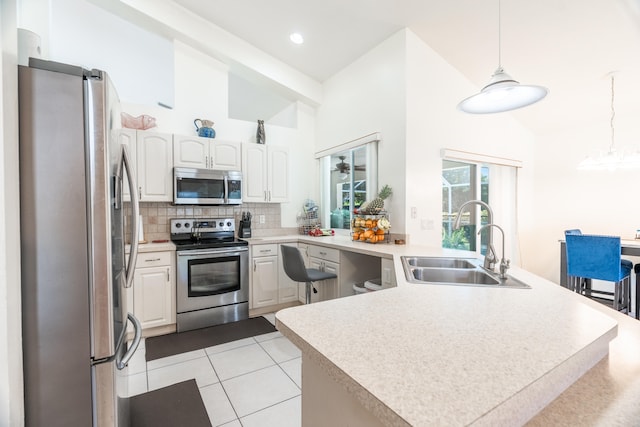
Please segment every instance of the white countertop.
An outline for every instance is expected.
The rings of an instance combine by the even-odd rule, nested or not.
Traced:
[[[171,251],[175,251],[176,247],[174,243],[169,240],[161,243],[147,242],[149,243],[140,243],[138,247],[138,251],[143,253],[146,252]],[[125,253],[129,253],[130,249],[130,245],[128,243],[125,247]]]
[[[617,420],[632,425],[640,414],[640,322],[619,313],[518,268],[509,270],[510,275],[531,285],[533,289],[501,289],[478,287],[410,284],[405,279],[400,260],[401,255],[426,255],[461,254],[437,248],[351,242],[345,237],[281,236],[249,240],[251,244],[298,241],[394,258],[398,288],[281,310],[276,315],[278,329],[326,371],[329,376],[349,390],[360,402],[388,425],[489,425],[503,422],[510,425],[522,424],[536,413],[531,425],[565,424],[568,419],[585,424],[582,415],[588,414],[590,420]],[[595,403],[603,383],[612,393],[610,401],[620,410],[611,414]],[[595,363],[594,367],[546,408],[548,404]],[[608,372],[614,365],[621,378],[611,378]],[[623,349],[630,345],[633,356]],[[608,350],[610,354],[598,363]]]

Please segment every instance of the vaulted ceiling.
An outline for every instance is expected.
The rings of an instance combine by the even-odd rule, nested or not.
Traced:
[[[503,0],[500,9],[501,21],[499,26],[498,0],[326,0],[313,2],[306,0],[272,0],[268,1],[242,0],[173,0],[179,4],[291,66],[322,82],[401,28],[408,27],[452,65],[480,88],[486,84],[498,64],[498,46],[501,39],[501,62],[507,72],[524,84],[536,84],[548,87],[551,93],[541,103],[512,113],[525,125],[537,132],[549,131],[558,126],[579,125],[592,120],[608,121],[610,113],[610,72],[616,71],[616,108],[619,113],[626,111],[640,111],[640,101],[636,95],[640,92],[640,0]],[[305,44],[293,45],[287,37],[295,30],[304,35]]]

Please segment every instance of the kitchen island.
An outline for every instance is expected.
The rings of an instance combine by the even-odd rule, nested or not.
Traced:
[[[338,237],[323,241],[328,246],[379,253],[394,258],[398,288],[282,310],[276,314],[277,327],[303,351],[303,425],[437,425],[522,425],[529,421],[532,425],[613,424],[634,425],[640,413],[637,403],[640,396],[640,323],[518,268],[509,271],[512,276],[530,285],[532,289],[503,289],[406,283],[399,259],[400,255],[452,255],[443,249],[356,243]],[[600,392],[604,389],[609,393],[603,398]]]

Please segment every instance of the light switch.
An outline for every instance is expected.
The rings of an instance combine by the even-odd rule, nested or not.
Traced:
[[[417,217],[417,208],[415,207],[411,207],[410,213],[411,217],[411,219],[416,219]]]

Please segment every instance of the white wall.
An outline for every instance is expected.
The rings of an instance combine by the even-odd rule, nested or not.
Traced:
[[[405,142],[406,136],[405,45],[404,32],[400,31],[371,50],[325,82],[322,105],[318,109],[316,151],[321,151],[375,132],[380,132],[382,139],[378,145],[378,187],[388,184],[393,189],[393,197],[384,205],[390,214],[392,225],[392,232],[404,233],[405,185]]]
[[[408,234],[411,243],[440,246],[441,242],[442,204],[441,171],[442,167],[440,151],[443,147],[521,160],[525,164],[519,175],[520,194],[519,205],[520,232],[532,223],[530,212],[532,188],[534,136],[507,114],[480,117],[463,114],[454,108],[460,100],[479,90],[408,29],[403,29],[387,39],[324,83],[324,101],[318,110],[317,151],[322,150],[375,131],[382,133],[382,141],[379,146],[379,185],[390,184],[394,192],[388,207],[391,214],[393,232]],[[411,218],[411,207],[416,207],[416,219]]]
[[[23,426],[24,409],[22,397],[23,393],[21,332],[20,265],[18,164],[18,113],[17,90],[17,2],[13,0],[1,0],[0,5],[0,44],[3,52],[0,60],[2,83],[0,90],[0,268],[0,426]]]
[[[484,115],[471,115],[460,112],[455,108],[458,102],[479,90],[454,68],[445,61],[411,31],[405,30],[407,49],[407,99],[406,198],[409,205],[405,213],[408,233],[412,243],[440,246],[441,242],[442,206],[442,184],[441,179],[442,161],[440,150],[445,148],[521,160],[525,166],[519,171],[519,232],[525,234],[531,223],[531,216],[528,208],[531,204],[534,148],[534,136],[508,114]],[[411,218],[411,207],[416,207],[417,213],[415,220]],[[493,221],[501,225],[498,211]],[[513,253],[510,258],[517,258]]]

